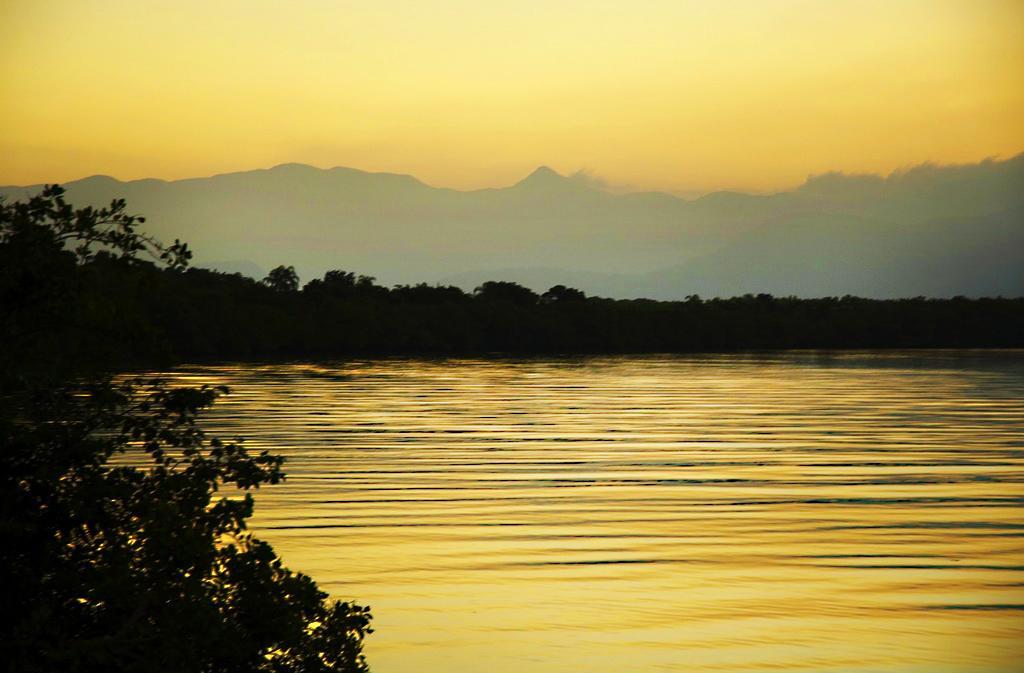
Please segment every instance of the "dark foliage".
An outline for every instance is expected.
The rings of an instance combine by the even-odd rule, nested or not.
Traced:
[[[489,292],[470,295],[455,287],[403,286],[390,289],[369,283],[310,282],[300,292],[279,292],[244,277],[196,269],[174,271],[143,265],[127,265],[101,256],[81,268],[71,265],[44,276],[30,293],[75,296],[73,303],[30,303],[3,327],[32,337],[20,340],[6,334],[5,364],[48,366],[90,363],[94,365],[160,365],[185,360],[408,354],[433,355],[495,353],[520,354],[682,352],[807,348],[991,348],[1024,346],[1024,299],[930,299],[872,300],[853,297],[804,299],[757,296],[671,302],[585,298],[571,290],[550,290],[539,298],[528,290]]]
[[[268,274],[261,282],[271,289],[278,292],[294,292],[298,290],[299,282],[298,276],[293,266],[285,266],[281,265],[271,270]]]
[[[104,209],[72,209],[56,187],[25,203],[0,204],[0,296],[4,312],[0,404],[0,560],[6,575],[5,595],[0,604],[0,660],[12,671],[164,671],[172,673],[251,671],[281,673],[346,672],[367,670],[360,650],[371,619],[367,608],[329,600],[310,578],[287,569],[271,548],[245,530],[254,505],[249,490],[282,480],[282,459],[265,452],[251,456],[239,442],[208,438],[197,424],[197,415],[227,389],[170,387],[160,380],[113,381],[95,376],[99,364],[158,353],[172,324],[192,319],[182,312],[190,300],[173,294],[198,277],[183,271],[189,251],[180,243],[165,247],[135,230],[141,219],[125,215],[123,201]],[[140,260],[141,253],[150,253],[164,268]],[[260,286],[259,292],[281,294]]]
[[[584,301],[586,297],[585,293],[575,288],[569,288],[560,284],[550,288],[540,296],[540,301],[549,303],[554,302]]]
[[[514,282],[500,281],[486,281],[474,290],[474,297],[484,302],[497,303],[504,303],[517,306],[534,306],[538,300],[538,295],[533,291]]]
[[[14,671],[254,671],[293,672],[365,670],[360,650],[370,617],[366,609],[340,602],[330,603],[310,578],[287,570],[269,546],[246,532],[245,522],[254,508],[248,489],[280,481],[282,459],[265,452],[251,456],[239,443],[208,439],[196,424],[196,415],[224,391],[210,388],[172,389],[159,381],[136,381],[117,384],[103,383],[36,394],[20,416],[2,418],[3,469],[0,473],[0,526],[5,544],[0,554],[5,572],[3,659]],[[244,497],[216,497],[219,487],[242,489]]]
[[[168,268],[111,255],[93,254],[81,265],[50,250],[45,256],[5,242],[0,288],[6,312],[17,318],[5,321],[6,360],[53,364],[54,353],[78,363],[154,365],[186,360],[402,354],[540,354],[719,351],[806,348],[956,348],[1024,346],[1024,298],[871,300],[848,296],[807,299],[762,295],[703,300],[693,295],[684,301],[616,300],[585,296],[581,291],[557,285],[541,295],[512,282],[486,282],[470,294],[455,287],[417,286],[381,287],[373,278],[335,269],[298,290],[299,280],[290,267],[278,267],[263,284],[244,277],[173,265]],[[70,296],[69,302],[37,301],[34,296]]]

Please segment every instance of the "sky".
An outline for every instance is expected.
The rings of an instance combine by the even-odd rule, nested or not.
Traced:
[[[511,184],[542,163],[566,174],[583,169],[623,189],[773,191],[801,183],[808,175],[831,171],[884,173],[924,162],[965,163],[1024,151],[1024,0],[629,0],[528,0],[483,2],[466,0],[173,0],[0,0],[0,185],[66,181],[94,174],[175,179],[296,162],[413,174],[432,185],[468,189]]]

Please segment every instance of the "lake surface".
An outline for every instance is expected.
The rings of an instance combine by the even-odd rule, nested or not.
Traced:
[[[183,383],[227,383],[234,391],[211,411],[205,426],[215,434],[244,434],[251,449],[271,449],[288,457],[286,484],[259,490],[253,529],[274,545],[290,567],[310,574],[333,596],[372,605],[377,629],[365,648],[376,673],[707,671],[1024,671],[1024,353],[888,352],[597,358],[564,360],[391,360],[309,364],[182,367],[170,374]]]

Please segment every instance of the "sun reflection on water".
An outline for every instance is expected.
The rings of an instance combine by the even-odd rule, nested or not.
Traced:
[[[1013,671],[1024,659],[1024,356],[1018,353],[895,353],[595,358],[567,360],[392,360],[314,364],[185,367],[169,374],[184,383],[227,383],[234,392],[215,406],[205,425],[214,433],[246,436],[248,446],[287,455],[287,483],[259,491],[253,529],[273,544],[290,566],[307,573],[338,597],[372,604],[377,628],[366,649],[376,672],[487,671]]]

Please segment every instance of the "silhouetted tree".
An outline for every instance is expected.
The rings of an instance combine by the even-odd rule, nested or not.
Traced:
[[[552,287],[541,295],[541,300],[546,303],[574,301],[584,301],[586,297],[585,293],[577,289],[567,287],[560,284]]]
[[[82,265],[128,267],[151,266],[143,257],[164,263],[172,272],[184,268],[192,255],[186,244],[176,240],[170,247],[137,230],[145,218],[126,214],[124,200],[116,199],[106,208],[74,208],[65,201],[63,188],[53,184],[25,201],[7,203],[0,199],[0,384],[30,368],[36,373],[45,367],[58,368],[64,360],[62,342],[70,339],[89,340],[81,328],[85,328]],[[68,334],[66,327],[80,327],[79,334]]]
[[[363,275],[358,276],[354,273],[340,270],[330,270],[325,273],[323,279],[315,279],[306,284],[303,289],[304,293],[312,297],[321,297],[346,298],[356,296],[367,296],[386,293],[388,289],[375,285],[375,277]]]
[[[391,289],[391,296],[398,301],[419,304],[435,304],[455,302],[460,302],[466,299],[467,295],[461,288],[453,286],[429,285],[425,283],[420,283],[413,286],[407,285],[398,285]]]
[[[114,384],[106,382],[37,393],[18,415],[0,417],[0,439],[4,445],[0,473],[0,525],[5,539],[0,552],[5,574],[2,650],[9,671],[206,671],[329,672],[366,670],[360,647],[370,620],[368,609],[342,602],[329,603],[310,577],[287,570],[270,546],[247,533],[245,523],[253,509],[252,497],[215,497],[222,488],[247,490],[280,481],[282,459],[265,452],[251,456],[240,443],[208,438],[196,424],[197,415],[227,389],[170,387],[154,380]],[[111,462],[126,452],[141,468]]]
[[[116,255],[124,261],[138,262],[140,253],[174,268],[182,268],[188,264],[191,254],[186,245],[177,240],[171,246],[165,246],[150,236],[137,230],[139,225],[145,222],[145,217],[125,214],[126,202],[122,199],[114,199],[109,207],[97,209],[92,207],[74,208],[64,200],[65,190],[58,185],[48,185],[39,194],[21,202],[7,203],[0,200],[0,244],[22,252],[49,250],[65,250],[73,254],[79,264],[87,263],[100,254]]]
[[[282,479],[282,459],[265,452],[251,456],[240,443],[208,438],[196,424],[198,414],[227,389],[173,388],[158,380],[120,382],[85,377],[97,351],[109,345],[119,352],[138,340],[135,329],[161,325],[175,339],[198,324],[184,313],[197,304],[196,281],[220,275],[182,273],[190,253],[182,243],[165,246],[136,230],[141,218],[125,215],[123,200],[103,209],[72,209],[57,186],[25,202],[0,203],[0,290],[5,318],[0,345],[4,370],[0,380],[0,554],[6,582],[0,613],[0,657],[10,671],[264,671],[276,673],[363,671],[362,639],[369,630],[369,610],[352,604],[329,601],[310,578],[287,570],[270,546],[245,532],[253,505],[247,490]],[[234,298],[245,295],[250,303],[268,291],[240,278],[228,281]],[[144,253],[165,266],[162,270],[139,257]],[[232,302],[217,302],[217,312],[222,315]]]
[[[280,265],[270,271],[262,281],[263,284],[278,292],[294,292],[298,290],[299,286],[299,278],[293,266],[288,266]]]
[[[533,291],[515,282],[501,281],[487,281],[474,289],[474,296],[481,300],[491,302],[503,302],[523,306],[535,305],[539,296]]]

